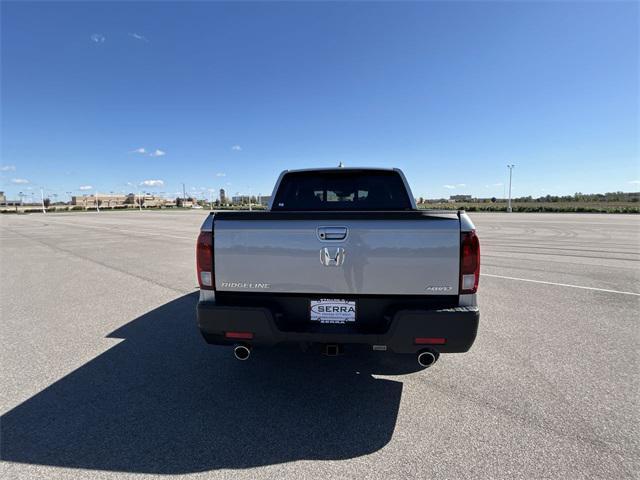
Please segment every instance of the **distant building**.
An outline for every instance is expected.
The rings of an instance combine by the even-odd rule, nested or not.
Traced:
[[[254,205],[262,205],[267,206],[272,196],[256,196],[242,195],[238,195],[231,198],[231,203],[235,205],[247,205],[250,203]]]
[[[260,196],[258,197],[258,201],[257,203],[261,205],[268,206],[269,203],[271,199],[271,196],[269,195],[265,196]]]
[[[7,199],[5,193],[1,191],[0,192],[0,207],[7,207],[11,206],[13,207],[17,206],[22,205],[22,201],[20,200],[13,200]]]
[[[71,205],[76,206],[81,206],[85,208],[96,208],[96,205],[100,207],[106,208],[123,207],[126,203],[128,197],[123,194],[98,194],[97,196],[92,194],[93,195],[72,196],[71,201]]]
[[[219,199],[221,204],[225,204],[227,203],[227,199],[225,190],[224,189],[220,189],[219,194]]]
[[[151,194],[139,194],[130,193],[126,195],[122,194],[102,194],[94,195],[72,196],[71,201],[71,205],[87,208],[96,208],[96,204],[101,208],[132,208],[137,207],[141,204],[144,208],[166,206],[168,202],[162,197]]]
[[[22,205],[22,200],[13,200],[7,199],[5,193],[1,191],[0,192],[0,207],[17,206]]]
[[[128,205],[139,206],[141,202],[143,208],[158,207],[164,206],[168,203],[166,199],[152,194],[144,194],[140,195],[132,193],[129,193],[126,197],[125,203]]]
[[[453,202],[461,202],[470,201],[473,199],[472,195],[454,195],[450,196],[449,200]]]
[[[195,200],[191,197],[185,198],[180,197],[176,199],[177,206],[180,207],[187,208],[191,208],[195,204]]]
[[[236,196],[232,196],[232,203],[236,205],[243,204],[248,204],[250,200],[250,196],[248,195],[240,195]]]

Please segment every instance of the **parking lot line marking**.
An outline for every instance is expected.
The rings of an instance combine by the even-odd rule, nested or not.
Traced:
[[[72,227],[93,229],[106,230],[117,233],[121,232],[163,237],[187,240],[192,240],[196,237],[189,237],[173,235],[162,233],[124,229],[111,227],[83,224],[55,221],[57,222],[51,222],[51,224],[63,225],[74,226]]]
[[[640,293],[621,291],[592,287],[552,282],[514,277],[498,275],[482,273],[481,276],[485,276],[490,277],[506,279],[535,283],[551,285],[573,288],[613,293],[636,296],[640,296]]]

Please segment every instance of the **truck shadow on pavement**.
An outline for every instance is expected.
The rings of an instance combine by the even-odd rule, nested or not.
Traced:
[[[352,458],[377,451],[388,443],[394,431],[402,390],[402,382],[374,378],[372,374],[394,375],[418,370],[414,360],[367,352],[357,356],[326,357],[313,353],[278,349],[256,350],[249,361],[241,362],[234,359],[230,348],[206,346],[195,326],[196,294],[189,294],[168,303],[130,322],[109,336],[124,340],[5,414],[0,421],[2,443],[1,456],[5,461],[66,467],[140,473],[175,474],[226,468],[237,469],[301,460],[335,460]]]

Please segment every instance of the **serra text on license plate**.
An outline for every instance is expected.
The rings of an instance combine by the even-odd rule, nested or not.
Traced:
[[[344,324],[345,323],[355,322],[356,318],[356,302],[342,299],[320,299],[320,300],[310,300],[310,320],[322,323]]]

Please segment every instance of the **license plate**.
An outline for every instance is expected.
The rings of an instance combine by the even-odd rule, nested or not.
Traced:
[[[356,302],[340,299],[321,299],[310,301],[310,320],[325,324],[342,324],[355,322],[356,316]]]

